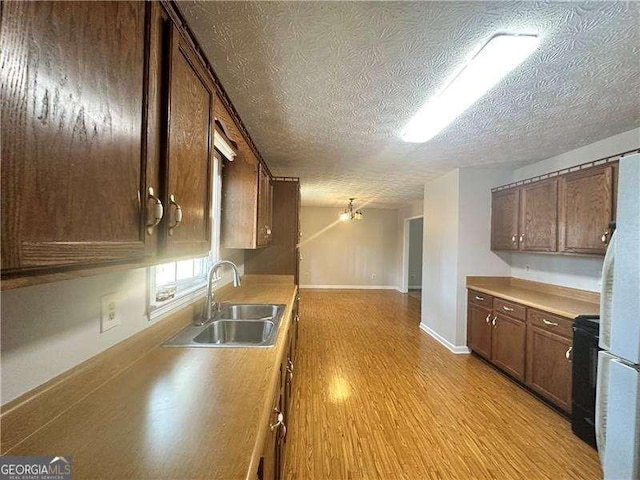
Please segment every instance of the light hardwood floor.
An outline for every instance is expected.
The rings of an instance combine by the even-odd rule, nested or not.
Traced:
[[[469,355],[454,355],[418,328],[420,302],[406,295],[391,291],[325,291],[303,290],[301,294],[301,326],[299,348],[295,366],[294,397],[287,441],[286,479],[555,479],[601,479],[601,473],[596,452],[573,435],[567,420],[476,357]]]

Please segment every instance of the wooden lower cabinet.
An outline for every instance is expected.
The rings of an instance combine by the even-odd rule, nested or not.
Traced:
[[[491,360],[494,364],[508,373],[515,378],[521,381],[525,381],[525,356],[526,326],[525,322],[510,317],[499,313],[494,313],[492,324]]]
[[[529,324],[527,335],[527,369],[526,382],[528,386],[567,412],[571,412],[572,371],[571,356],[572,341],[568,338],[563,337]]]
[[[285,352],[280,367],[278,386],[272,400],[272,406],[270,411],[269,424],[262,455],[257,474],[258,480],[279,480],[284,478],[285,445],[287,438],[287,427],[291,408],[294,365],[293,364],[296,348],[295,337],[297,333],[297,300],[296,300],[286,343]]]
[[[281,473],[284,462],[283,454],[281,446],[282,430],[280,426],[272,428],[273,425],[277,425],[278,419],[281,409],[281,402],[280,389],[278,389],[276,394],[273,399],[269,423],[269,427],[263,449],[263,453],[258,470],[257,476],[258,480],[276,480],[281,478]]]
[[[491,358],[492,336],[492,327],[491,323],[492,315],[492,311],[473,305],[469,304],[467,321],[468,323],[468,346],[475,352],[489,361]]]
[[[469,290],[467,325],[468,346],[471,350],[567,413],[571,412],[572,366],[571,362],[572,342],[572,320],[518,304]],[[477,300],[479,295],[483,300],[492,299],[493,307],[490,311],[485,303]],[[504,310],[505,305],[512,310],[508,312]]]

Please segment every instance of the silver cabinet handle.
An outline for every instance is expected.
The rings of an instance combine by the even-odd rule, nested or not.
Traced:
[[[491,321],[491,314],[489,313],[486,318],[485,320],[488,325]]]
[[[274,409],[274,413],[278,414],[277,415],[277,419],[276,423],[270,425],[270,430],[273,432],[282,427],[282,438],[286,437],[286,433],[287,431],[286,426],[284,422],[284,414],[277,409]]]
[[[169,235],[173,235],[175,229],[180,225],[182,221],[183,215],[182,207],[177,203],[175,195],[171,194],[170,197],[170,204],[176,206],[175,217],[175,223],[169,227],[168,231]]]
[[[572,347],[568,347],[570,348],[566,351],[565,356],[567,360],[571,361],[572,353]]]
[[[519,242],[522,243],[524,242],[525,235],[523,234],[521,234],[519,238]]]
[[[492,321],[492,324],[495,328],[496,326],[497,316],[494,316],[494,317]]]
[[[267,236],[271,236],[272,231],[271,230],[268,226],[265,226],[265,231]]]
[[[517,236],[515,233],[513,236],[512,234],[511,240],[513,244],[516,244],[517,242]]]
[[[610,230],[608,229],[602,234],[601,239],[602,243],[606,245],[607,245],[609,240]]]
[[[293,376],[294,368],[293,362],[289,359],[287,363],[288,363],[287,367],[288,377],[288,381],[290,384],[293,380]]]
[[[505,306],[503,306],[502,309],[508,312],[513,312],[514,310],[515,309]]]
[[[558,326],[558,323],[552,322],[545,319],[542,319],[542,320],[545,325],[552,326]]]
[[[475,299],[480,301],[484,301],[485,299],[485,298],[481,296],[475,295]]]
[[[153,200],[154,203],[153,208],[153,219],[148,221],[146,225],[147,234],[151,235],[155,227],[159,224],[162,219],[164,214],[164,210],[163,205],[161,201],[154,193],[154,189],[149,186],[147,200]]]

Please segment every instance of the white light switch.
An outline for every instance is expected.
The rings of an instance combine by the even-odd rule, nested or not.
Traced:
[[[116,294],[115,293],[101,297],[101,333],[106,331],[120,324],[120,320],[118,314]]]

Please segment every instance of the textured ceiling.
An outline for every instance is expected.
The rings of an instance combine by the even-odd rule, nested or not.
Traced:
[[[274,174],[301,176],[304,205],[344,205],[351,195],[369,206],[394,207],[422,197],[424,182],[455,167],[502,164],[519,167],[640,126],[640,4],[633,2],[544,3],[520,2],[182,2],[178,4]],[[402,143],[398,133],[420,106],[433,95],[466,59],[496,32],[539,33],[542,45],[525,62],[436,137],[423,145]]]

